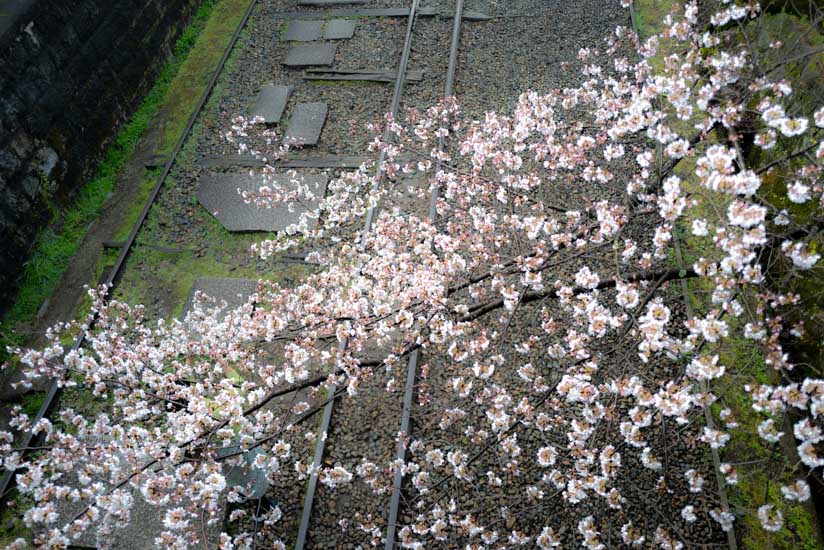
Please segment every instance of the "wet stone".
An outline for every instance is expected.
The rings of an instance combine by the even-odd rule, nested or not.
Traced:
[[[293,20],[288,22],[287,31],[285,36],[285,40],[290,41],[294,41],[305,42],[318,40],[321,38],[324,21],[320,20]]]
[[[334,19],[327,22],[323,37],[328,40],[343,39],[348,39],[354,36],[357,21],[345,19]]]
[[[246,303],[251,295],[257,291],[257,281],[250,279],[205,277],[196,279],[188,295],[183,312],[183,316],[193,309],[195,294],[198,292],[215,299],[217,303],[226,302],[228,309],[234,309]]]
[[[337,47],[335,44],[303,44],[290,47],[283,64],[290,67],[323,66],[331,65],[334,63]]]
[[[269,486],[265,472],[254,465],[255,458],[264,454],[258,447],[244,453],[238,445],[221,448],[217,453],[217,458],[232,457],[238,453],[244,458],[240,461],[234,460],[230,465],[228,460],[223,472],[226,477],[227,485],[238,488],[243,500],[261,499]]]
[[[328,110],[326,103],[319,102],[317,103],[301,103],[297,105],[290,119],[289,124],[283,139],[284,143],[308,146],[317,144],[319,140],[327,116]]]
[[[252,117],[262,117],[265,124],[277,124],[279,122],[293,89],[292,86],[268,84],[261,89],[252,113]]]
[[[201,178],[197,196],[200,203],[229,231],[281,231],[291,225],[299,222],[302,214],[310,209],[314,209],[325,193],[327,181],[327,176],[315,175],[299,176],[303,185],[309,187],[315,197],[302,196],[300,202],[271,204],[270,207],[261,207],[251,203],[246,203],[240,192],[257,192],[264,185],[274,189],[294,189],[295,184],[290,177],[282,175],[264,177],[262,174],[210,174]],[[311,226],[316,220],[309,220]]]

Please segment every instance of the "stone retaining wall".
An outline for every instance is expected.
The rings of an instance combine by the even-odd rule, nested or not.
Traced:
[[[201,0],[0,0],[0,12],[8,1],[13,11],[0,26],[0,313],[10,303],[24,261],[29,254],[34,236],[71,197],[93,170],[122,123],[131,115],[152,84],[161,67],[171,54],[171,48],[181,29],[188,23]]]

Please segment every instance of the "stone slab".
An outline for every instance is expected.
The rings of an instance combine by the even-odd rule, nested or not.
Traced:
[[[319,102],[316,103],[301,103],[297,104],[291,116],[288,127],[285,133],[283,140],[284,144],[295,144],[305,146],[317,145],[328,113],[327,103]]]
[[[198,201],[228,230],[241,232],[254,231],[264,231],[269,232],[283,230],[290,225],[300,221],[301,214],[315,208],[325,193],[328,178],[321,175],[308,175],[298,176],[304,185],[308,186],[316,196],[312,199],[305,197],[299,203],[277,204],[269,208],[262,208],[252,203],[248,205],[238,191],[258,191],[263,185],[293,189],[296,184],[286,175],[269,176],[265,180],[262,174],[210,174],[201,178],[197,194]]]
[[[104,547],[114,550],[153,550],[160,547],[154,541],[166,528],[163,521],[166,511],[180,504],[175,504],[163,506],[156,506],[146,502],[140,491],[129,487],[129,491],[133,499],[133,503],[130,514],[130,523],[124,528],[115,528],[113,535],[108,540],[110,544]],[[77,538],[71,540],[71,548],[99,548],[96,539],[97,528],[99,524],[95,523]],[[201,543],[197,545],[192,544],[189,548],[206,550],[217,547],[222,526],[220,522],[206,527],[206,536],[208,540],[208,544]],[[83,510],[85,505],[68,502],[57,506],[59,521],[68,521]],[[70,480],[62,482],[69,486],[79,489],[83,487],[72,473]],[[225,500],[221,505],[225,513]]]
[[[280,120],[293,89],[292,86],[269,84],[263,87],[258,96],[252,113],[252,117],[258,117],[262,118],[265,124],[277,124]]]
[[[285,36],[285,40],[290,41],[297,41],[302,42],[315,41],[321,38],[324,24],[324,20],[294,20],[288,22],[287,31]]]
[[[327,40],[348,39],[353,37],[356,27],[356,21],[347,19],[334,19],[327,21],[324,31],[323,38]]]
[[[335,44],[299,44],[291,47],[286,56],[283,62],[284,65],[291,67],[328,66],[334,63],[337,47]]]
[[[194,308],[195,293],[200,292],[216,300],[218,304],[225,301],[228,309],[233,309],[245,304],[251,295],[257,291],[257,281],[250,279],[205,277],[196,279],[188,295],[183,312],[183,317]]]
[[[225,466],[223,472],[226,477],[227,485],[239,487],[243,501],[262,498],[268,489],[269,485],[265,472],[253,465],[256,457],[263,454],[260,448],[256,448],[242,454],[244,460],[239,463]],[[216,453],[217,457],[221,458],[234,455],[242,450],[238,445],[220,448]]]

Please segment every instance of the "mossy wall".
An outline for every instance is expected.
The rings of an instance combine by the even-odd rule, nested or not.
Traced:
[[[107,0],[30,0],[14,17],[11,23],[5,20],[0,36],[0,268],[0,313],[13,297],[16,283],[37,231],[58,216],[96,165],[122,123],[131,116],[172,51],[172,44],[199,4],[201,0],[129,0],[118,2]]]
[[[780,487],[802,477],[791,436],[770,448],[757,434],[757,425],[764,419],[753,410],[751,398],[743,389],[746,384],[780,384],[778,374],[766,364],[759,348],[742,337],[731,337],[716,351],[729,373],[710,389],[721,398],[711,410],[718,423],[718,412],[723,408],[730,408],[738,427],[730,430],[731,441],[720,453],[720,461],[736,465],[739,483],[725,488],[732,510],[736,516],[735,534],[740,549],[813,550],[824,546],[816,511],[811,503],[789,503],[781,497]],[[822,372],[822,355],[824,292],[824,266],[805,272],[802,276],[790,271],[786,262],[773,262],[769,273],[770,283],[786,292],[799,292],[802,300],[801,306],[795,310],[797,317],[806,319],[807,334],[802,342],[793,346],[793,361],[809,363],[806,371]],[[797,54],[800,47],[818,48],[824,41],[817,29],[810,29],[806,19],[774,7],[762,17],[763,26],[755,27],[751,40],[762,48],[779,36],[786,45],[760,58],[759,62],[766,67]],[[676,168],[674,173],[682,179],[685,192],[702,196],[702,205],[689,210],[675,229],[686,264],[690,264],[700,257],[714,257],[716,252],[710,239],[693,237],[688,229],[693,219],[703,218],[711,222],[724,210],[724,197],[709,193],[694,181],[694,159],[687,157]],[[785,76],[793,82],[796,90],[789,111],[809,112],[824,104],[824,53],[787,67]],[[664,17],[673,10],[683,12],[681,0],[635,0],[635,28],[643,40],[661,31]],[[795,218],[810,221],[814,210],[819,211],[817,205],[794,205],[787,200],[785,170],[775,170],[765,174],[760,195],[778,209],[787,208]],[[686,298],[699,317],[715,307],[710,300],[713,285],[700,279],[690,281]],[[757,507],[769,503],[775,504],[784,513],[785,523],[780,532],[770,533],[762,528],[756,514]],[[766,153],[748,152],[750,166],[759,166],[788,153],[779,147]],[[663,40],[658,55],[649,62],[656,69],[663,67],[663,58],[678,50]],[[698,151],[710,144],[726,141],[726,134],[713,133]],[[690,123],[673,121],[674,130],[685,131]],[[731,334],[741,333],[740,327],[730,326]]]

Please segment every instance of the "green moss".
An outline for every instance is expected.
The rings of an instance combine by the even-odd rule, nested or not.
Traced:
[[[637,0],[633,2],[634,12],[634,21],[636,26],[636,30],[643,41],[652,36],[661,32],[664,28],[663,21],[666,16],[670,13],[677,2],[670,0]]]
[[[763,16],[757,32],[750,37],[765,50],[762,63],[766,66],[782,62],[802,51],[814,51],[816,54],[781,67],[779,75],[791,81],[796,91],[787,101],[786,107],[789,112],[809,113],[820,106],[820,97],[823,92],[824,56],[820,49],[824,46],[824,35],[811,27],[808,19],[787,13],[776,13]],[[791,261],[776,253],[768,275],[787,286],[782,291],[798,293],[802,301],[791,313],[790,322],[804,320],[807,334],[801,341],[793,345],[793,355],[797,362],[806,364],[807,372],[824,373],[824,308],[824,288],[820,283],[824,278],[824,266],[821,262],[811,270],[800,272],[792,268]],[[788,177],[807,160],[801,158],[774,168],[763,176],[759,195],[774,208],[787,210],[793,222],[803,227],[815,222],[820,215],[820,205],[815,201],[799,204],[792,203],[786,195]],[[780,136],[775,147],[768,151],[754,150],[747,159],[754,165],[765,164],[798,150],[801,146],[813,144],[812,138],[802,144],[796,139],[789,142]],[[808,240],[810,248],[817,252],[824,248],[824,238],[819,235]],[[767,49],[763,47],[778,37],[785,45],[777,49]]]
[[[44,401],[47,392],[37,391],[39,392],[31,392],[24,395],[22,399],[22,404],[23,410],[28,416],[33,418],[39,411]]]
[[[30,499],[17,498],[7,504],[0,517],[0,546],[6,547],[18,538],[28,541],[32,541],[32,532],[25,525],[22,518],[24,511],[31,507],[31,503]]]
[[[815,527],[811,524],[811,513],[804,505],[796,503],[787,503],[780,494],[780,480],[771,479],[764,471],[756,470],[746,479],[741,481],[731,496],[731,502],[741,501],[754,508],[742,518],[745,527],[742,539],[742,548],[751,549],[771,548],[777,550],[816,550],[820,548]],[[784,513],[784,526],[778,532],[772,533],[764,530],[761,526],[754,509],[763,504],[773,504]]]
[[[727,375],[710,389],[722,399],[711,407],[711,412],[716,418],[722,408],[728,407],[739,426],[731,431],[731,440],[720,452],[722,461],[737,465],[739,484],[727,489],[729,501],[737,517],[736,532],[744,549],[813,549],[823,547],[815,521],[815,511],[805,505],[789,503],[781,498],[779,486],[790,483],[800,475],[794,468],[793,449],[767,445],[757,434],[757,426],[764,418],[752,409],[751,398],[744,390],[745,385],[777,383],[777,373],[766,364],[760,350],[750,341],[739,336],[729,338],[713,352],[719,354],[720,362],[727,367]],[[711,222],[725,216],[726,202],[714,193],[709,200],[701,200],[699,205],[687,211],[675,230],[681,242],[684,262],[690,264],[700,257],[714,257],[716,253],[710,239],[694,237],[688,229],[693,219],[704,218]],[[660,31],[663,18],[680,1],[637,0],[636,26],[642,40]],[[765,199],[779,208],[785,208],[802,219],[812,214],[803,210],[809,206],[791,204],[786,198],[786,182],[782,173],[776,170],[765,177],[763,192]],[[791,289],[812,298],[805,302],[804,318],[821,314],[821,307],[812,303],[824,303],[824,291],[819,283],[824,273],[813,270],[811,277],[791,281]],[[698,315],[716,307],[708,300],[713,288],[709,281],[694,279],[688,282],[688,299]],[[757,508],[766,503],[773,503],[785,515],[785,524],[778,533],[769,533],[762,528],[756,514]],[[694,158],[687,157],[676,167],[675,174],[681,177],[683,190],[698,197],[709,194],[694,181]],[[669,45],[663,41],[657,57],[649,62],[656,69],[664,68],[663,59],[669,52]],[[740,321],[728,318],[731,334],[741,334]],[[810,354],[820,359],[822,348],[820,337],[811,348]],[[762,162],[784,155],[778,146]],[[716,135],[709,138],[700,148],[725,139]],[[791,27],[783,18],[779,26],[785,30]],[[673,128],[677,131],[684,131],[676,122]]]
[[[160,110],[168,115],[159,152],[167,154],[172,151],[212,76],[215,67],[222,56],[249,4],[249,0],[205,0],[204,4],[196,18],[197,32],[188,34],[181,38],[189,49],[195,48],[194,55],[187,56],[180,64],[175,73],[176,77],[169,83],[168,90],[159,106]]]

